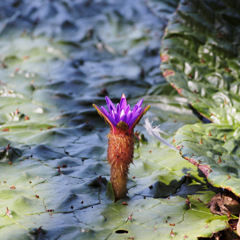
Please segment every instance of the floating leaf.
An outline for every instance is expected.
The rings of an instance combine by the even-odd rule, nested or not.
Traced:
[[[181,95],[187,98],[194,108],[213,122],[234,125],[239,125],[240,121],[240,114],[239,110],[240,105],[239,94],[239,76],[238,72],[239,58],[239,54],[237,48],[239,39],[238,34],[238,25],[237,23],[240,18],[239,12],[237,8],[232,8],[234,4],[227,1],[204,1],[200,4],[196,1],[181,1],[176,12],[170,21],[166,30],[162,41],[161,52],[162,59],[161,68],[166,79]],[[231,5],[231,9],[227,6]]]
[[[194,125],[186,125],[180,129],[174,137],[176,147],[179,148],[181,156],[199,168],[204,173],[208,180],[213,186],[228,189],[240,197],[240,192],[239,185],[240,181],[238,172],[239,158],[240,153],[239,144],[239,129],[230,125],[208,124],[196,124]],[[211,132],[211,136],[208,135],[209,131]]]

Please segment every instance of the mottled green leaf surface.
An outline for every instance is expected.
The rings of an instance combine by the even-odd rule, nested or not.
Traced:
[[[175,143],[180,150],[182,157],[199,167],[204,173],[211,184],[217,187],[225,188],[240,196],[239,182],[240,184],[239,175],[239,158],[240,154],[239,145],[239,129],[230,125],[208,124],[207,125],[201,124],[197,124],[193,125],[187,125],[181,128],[174,137]]]
[[[181,95],[185,96],[196,109],[212,121],[216,123],[239,125],[240,119],[239,106],[240,108],[239,87],[239,23],[240,17],[238,7],[239,1],[210,1],[206,0],[188,1],[181,1],[177,10],[171,19],[166,30],[162,41],[161,50],[161,55],[162,61],[161,68],[164,72],[164,75],[170,84],[176,88]]]
[[[161,122],[161,129],[169,134],[166,138],[171,142],[174,132],[186,124],[192,124],[199,122],[187,105],[186,99],[178,96],[176,92],[165,80],[159,68],[159,45],[167,20],[177,6],[177,1],[151,1],[146,5],[145,1],[95,1],[91,2],[73,1],[29,1],[4,1],[0,3],[0,51],[1,55],[0,80],[0,184],[0,237],[6,239],[159,239],[183,239],[185,235],[192,239],[202,236],[210,236],[215,232],[228,226],[227,218],[212,215],[205,205],[215,193],[197,168],[183,159],[178,153],[165,147],[148,136],[141,122],[136,131],[146,140],[136,143],[134,165],[131,165],[128,184],[129,198],[113,203],[109,181],[110,168],[106,160],[108,127],[98,115],[92,104],[105,105],[104,95],[108,95],[116,104],[124,92],[131,105],[144,98],[144,104],[151,104],[151,109],[146,115],[157,125]],[[164,19],[159,18],[158,13],[164,13]]]

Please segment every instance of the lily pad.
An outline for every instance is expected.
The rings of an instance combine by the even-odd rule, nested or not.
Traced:
[[[161,66],[163,73],[167,80],[181,95],[186,97],[192,105],[195,108],[203,115],[213,121],[211,122],[235,125],[239,125],[239,110],[240,103],[238,87],[239,85],[239,79],[238,70],[239,56],[237,48],[239,39],[238,34],[239,27],[237,23],[240,18],[237,8],[229,8],[227,1],[193,1],[181,1],[177,10],[171,19],[166,30],[162,41],[161,52],[161,57],[162,61]],[[229,5],[234,5],[230,2]]]
[[[194,125],[186,125],[180,129],[174,137],[175,144],[180,150],[181,156],[199,168],[204,173],[208,180],[213,186],[230,190],[238,196],[240,196],[240,190],[238,186],[240,182],[239,177],[239,157],[240,153],[239,148],[239,129],[230,125],[208,124],[207,125],[201,124],[196,124]]]

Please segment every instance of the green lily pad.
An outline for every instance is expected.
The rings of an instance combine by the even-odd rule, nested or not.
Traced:
[[[229,8],[227,1],[204,1],[200,4],[196,1],[182,1],[179,5],[178,9],[170,21],[163,37],[161,49],[161,57],[162,61],[161,66],[163,73],[167,80],[181,95],[186,97],[192,105],[195,108],[203,115],[210,119],[212,122],[235,125],[239,125],[239,114],[240,101],[238,88],[239,84],[238,66],[239,58],[237,47],[238,37],[238,27],[237,23],[240,18],[237,8]]]
[[[230,125],[206,124],[208,125],[200,124],[196,124],[194,125],[187,125],[181,128],[174,137],[175,144],[180,150],[181,156],[199,168],[204,173],[208,180],[213,186],[228,189],[240,197],[239,182],[239,175],[238,171],[240,158],[239,157],[240,153],[239,146],[239,129]]]
[[[175,239],[182,239],[186,236],[195,239],[200,236],[206,237],[211,236],[213,231],[223,229],[226,225],[225,221],[227,217],[218,217],[211,214],[204,204],[199,202],[196,197],[192,197],[188,200],[191,202],[191,209],[185,199],[178,197],[172,197],[169,199],[140,199],[133,201],[127,201],[127,205],[123,205],[123,201],[113,204],[109,204],[105,206],[99,205],[93,207],[82,211],[76,211],[76,217],[85,224],[93,226],[98,226],[102,229],[115,229],[111,232],[110,239],[121,239],[133,237],[146,238],[152,239],[157,238],[172,239],[171,233],[173,233]],[[197,224],[192,224],[193,220],[199,223]],[[191,229],[187,228],[192,225]],[[84,215],[88,217],[83,218]]]

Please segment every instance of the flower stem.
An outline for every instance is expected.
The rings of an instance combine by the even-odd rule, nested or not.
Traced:
[[[108,160],[111,166],[111,176],[110,181],[111,181],[115,197],[115,201],[120,199],[126,197],[127,191],[127,179],[129,170],[129,166],[133,161],[133,155],[134,137],[133,132],[129,134],[128,126],[126,129],[123,125],[116,128],[114,134],[111,128],[109,135],[108,148]]]

